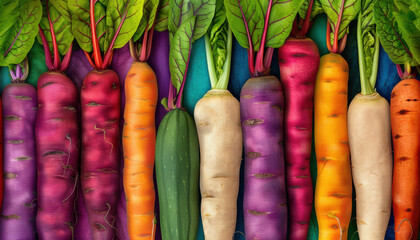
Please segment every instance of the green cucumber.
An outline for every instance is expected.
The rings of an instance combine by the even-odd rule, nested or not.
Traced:
[[[163,240],[195,240],[197,235],[199,219],[199,148],[198,137],[195,124],[193,118],[184,110],[177,108],[166,114],[160,124],[157,135],[155,163],[159,204],[161,232]]]

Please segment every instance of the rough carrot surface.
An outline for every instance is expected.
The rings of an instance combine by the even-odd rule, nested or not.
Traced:
[[[154,212],[155,194],[153,178],[153,173],[155,153],[156,130],[155,125],[155,115],[157,100],[157,80],[154,72],[146,62],[133,62],[125,80],[125,90],[126,102],[124,114],[124,118],[125,122],[123,130],[123,147],[125,163],[124,168],[124,187],[127,203],[128,232],[131,239],[140,239],[149,240],[155,237],[156,225]]]
[[[314,125],[315,143],[315,148],[317,160],[317,177],[315,195],[315,207],[319,228],[319,239],[323,240],[328,239],[347,239],[348,226],[351,218],[352,202],[352,183],[349,153],[349,147],[347,129],[347,108],[348,80],[349,70],[347,62],[338,54],[330,53],[321,57],[319,70],[317,76],[315,90],[314,113],[315,121]]]
[[[394,164],[392,193],[395,228],[395,240],[418,239],[420,211],[419,205],[420,199],[420,103],[420,81],[413,79],[406,79],[399,82],[394,88],[391,94],[391,105],[390,103],[392,137],[394,149]]]
[[[120,86],[117,74],[111,70],[106,70],[102,71],[92,70],[85,78],[82,84],[81,91],[82,140],[81,179],[82,189],[86,207],[89,218],[89,223],[92,230],[93,239],[110,240],[114,238],[116,229],[115,227],[116,213],[119,191],[119,173],[120,169],[119,146],[120,91]]]

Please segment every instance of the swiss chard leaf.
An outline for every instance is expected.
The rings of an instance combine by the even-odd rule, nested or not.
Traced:
[[[19,15],[13,13],[18,5],[19,1],[11,0],[5,1],[7,0],[3,1],[2,2],[0,6],[0,27],[1,25],[0,32],[0,40],[4,35],[14,24],[17,20]]]
[[[281,47],[286,39],[289,35],[291,30],[297,13],[299,9],[302,4],[303,0],[273,0],[271,11],[269,19],[268,26],[266,42],[267,47],[277,48]],[[266,12],[266,8],[263,8],[263,12]]]
[[[169,4],[169,0],[160,0],[160,3],[158,7],[155,25],[155,30],[158,31],[164,31],[168,29],[168,18],[170,6]]]
[[[140,39],[140,38],[143,34],[145,30],[149,30],[152,26],[156,18],[157,11],[159,3],[159,0],[145,0],[143,16],[140,22],[140,24],[137,30],[133,36],[133,41],[136,41]]]
[[[0,18],[2,22],[6,22],[13,25],[7,27],[7,30],[0,30],[5,33],[0,36],[0,66],[8,66],[22,62],[33,45],[38,32],[38,25],[42,16],[42,6],[40,0],[21,0],[12,12],[12,5],[8,6],[5,10],[1,10],[9,13],[9,15],[1,16]],[[10,17],[16,19],[13,21],[5,21],[2,19]],[[14,3],[6,2],[10,4]]]
[[[92,52],[92,41],[90,23],[89,0],[68,0],[68,5],[72,18],[72,30],[73,34],[79,45],[84,51],[88,52]],[[106,5],[105,5],[99,1],[95,5],[94,9],[95,11],[96,29],[96,33],[99,40],[99,44],[101,49],[107,49],[110,43],[107,36],[107,28],[105,16],[106,12]]]
[[[374,20],[376,24],[376,31],[379,36],[382,45],[384,49],[388,54],[392,61],[397,64],[401,64],[408,63],[413,66],[415,66],[418,64],[413,57],[412,53],[411,53],[407,44],[403,39],[399,24],[396,20],[395,14],[398,10],[393,1],[394,0],[383,0],[375,2],[373,11],[374,13]]]
[[[261,43],[260,43],[263,32],[264,24],[264,14],[261,7],[259,2],[254,0],[224,0],[226,11],[227,18],[230,26],[234,35],[241,46],[245,48],[249,49],[250,47],[249,43],[251,43],[254,51],[258,51]]]
[[[317,15],[324,13],[321,2],[318,0],[313,0],[313,4],[310,16],[310,20],[314,19]],[[304,0],[300,9],[299,10],[299,15],[303,20],[306,16],[306,14],[309,7],[309,4],[311,0]]]
[[[66,20],[66,21],[71,22],[71,15],[68,6],[68,0],[49,0],[49,1],[62,15]]]
[[[181,0],[170,0],[170,10],[169,17],[168,28],[173,35],[184,21],[189,21],[192,16],[196,16],[195,21],[193,35],[193,41],[201,37],[206,33],[208,28],[212,21],[215,12],[216,0],[191,0],[187,1]]]
[[[415,12],[411,11],[409,7],[404,9],[399,9],[401,10],[395,13],[396,20],[400,29],[402,38],[404,39],[412,55],[415,62],[411,65],[415,66],[420,64],[420,30],[413,23],[417,18]]]
[[[187,73],[188,66],[192,44],[194,40],[193,40],[196,17],[192,16],[191,18],[186,20],[180,25],[179,29],[175,33],[172,40],[169,56],[169,64],[170,68],[171,80],[173,85],[177,90],[179,92],[182,84],[185,80]]]
[[[328,17],[329,22],[331,25],[332,30],[331,37],[331,43],[333,40],[333,36],[335,27],[337,23],[341,9],[344,8],[338,33],[338,37],[337,41],[343,37],[345,33],[349,33],[349,24],[358,14],[361,8],[360,0],[348,0],[344,1],[344,5],[342,4],[343,0],[319,0],[322,4],[324,10]]]
[[[136,33],[137,28],[132,26],[138,26],[142,17],[143,13],[144,0],[109,0],[108,5],[106,9],[106,23],[108,27],[108,31],[107,34],[109,43],[111,42],[115,34],[118,34],[115,41],[113,48],[120,48],[124,46],[132,37]],[[107,51],[104,48],[103,51]],[[116,32],[120,29],[118,33]]]
[[[50,17],[53,24],[54,31],[59,52],[62,56],[66,54],[74,38],[71,29],[71,23],[56,9],[54,5],[49,4],[48,8]],[[39,25],[44,32],[44,34],[48,42],[49,47],[52,52],[53,50],[53,46],[50,26],[48,18],[47,5],[47,1],[42,1],[43,9],[43,16]],[[38,40],[42,45],[42,39],[38,34]]]

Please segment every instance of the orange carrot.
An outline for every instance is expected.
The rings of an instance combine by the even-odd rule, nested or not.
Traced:
[[[127,203],[128,232],[131,239],[142,239],[146,240],[154,239],[155,235],[156,223],[154,211],[155,197],[153,174],[155,151],[156,130],[155,127],[155,112],[157,101],[157,80],[154,72],[146,62],[142,62],[134,61],[126,77],[125,84],[126,103],[124,112],[123,147],[125,163],[124,167],[123,180]]]
[[[420,211],[419,205],[420,201],[420,104],[420,82],[415,79],[406,79],[399,82],[392,91],[390,108],[391,114],[391,126],[394,151],[393,194],[392,192],[396,240],[418,239]]]
[[[319,228],[319,240],[341,239],[346,240],[349,222],[351,217],[352,201],[352,183],[347,128],[347,91],[349,71],[348,64],[339,54],[330,53],[321,57],[315,88],[314,111],[315,117],[314,124],[315,148],[317,159],[317,177],[315,195],[315,207]]]

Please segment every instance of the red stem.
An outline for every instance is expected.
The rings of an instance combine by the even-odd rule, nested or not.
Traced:
[[[72,51],[73,41],[70,45],[69,49],[66,54],[64,58],[60,68],[60,72],[64,72],[68,67],[69,66],[72,53]]]
[[[141,48],[140,59],[138,59],[142,62],[144,62],[146,58],[147,54],[147,46],[149,31],[147,30],[148,28],[148,24],[147,24],[145,32],[143,36],[143,42]]]
[[[342,0],[342,2],[339,15],[338,14],[338,18],[334,31],[334,36],[333,51],[334,53],[338,53],[338,39],[339,27],[341,23],[342,16],[344,9],[345,0]]]
[[[272,59],[274,51],[274,48],[269,47],[268,49],[267,47],[267,50],[265,54],[264,61],[264,65],[265,69],[269,69],[271,64]]]
[[[48,0],[46,2],[47,17],[49,22],[49,23],[52,40],[54,55],[54,60],[53,58],[54,64],[54,68],[55,70],[60,69],[60,65],[61,65],[59,53],[57,44],[56,37],[54,29],[53,24],[50,17],[48,4]]]
[[[248,65],[250,73],[253,76],[255,72],[254,57],[254,52],[253,45],[247,22],[242,7],[240,3],[238,3],[243,19],[245,26],[248,39],[248,43],[249,47],[248,52]]]
[[[398,74],[401,79],[403,79],[403,72],[400,65],[398,64],[396,64]]]
[[[267,12],[265,18],[264,28],[259,51],[257,52],[256,61],[256,70],[255,74],[260,75],[258,74],[265,73],[267,69],[264,66],[264,56],[265,44],[268,27],[269,19],[271,11],[272,5],[273,0],[270,0],[268,4]]]
[[[170,109],[174,109],[173,100],[174,102],[174,87],[171,81],[170,84],[169,88],[168,101],[168,108]]]
[[[329,22],[327,21],[326,39],[326,41],[327,47],[330,52],[332,52],[332,48],[330,36],[331,32],[331,26]]]
[[[92,38],[93,54],[93,58],[95,65],[93,65],[94,68],[99,69],[101,68],[102,64],[102,58],[99,45],[99,42],[96,31],[95,16],[94,7],[97,0],[90,0],[90,21]],[[92,60],[89,61],[92,62]]]
[[[90,54],[86,52],[86,51],[84,51],[85,55],[87,58],[89,62],[93,68],[96,68],[95,64],[94,64],[90,55],[88,55]]]
[[[41,39],[43,43],[44,52],[45,54],[45,58],[46,64],[49,70],[54,70],[54,65],[53,67],[51,55],[49,48],[48,43],[42,30],[40,26],[39,27],[39,32]]]
[[[305,36],[307,33],[309,29],[310,21],[310,17],[313,5],[313,0],[311,0],[309,4],[308,9],[306,13],[305,18],[303,25],[301,29],[298,33],[297,35],[301,36]]]
[[[346,32],[340,42],[338,52],[339,53],[341,54],[344,50],[346,45],[348,35]]]
[[[147,45],[147,51],[146,62],[149,59],[151,52],[152,45],[154,29],[154,23],[153,25],[149,31],[150,31],[149,36],[148,42]]]
[[[111,62],[112,57],[113,53],[113,47],[117,37],[127,16],[129,2],[127,2],[123,16],[117,30],[114,35],[112,40],[105,54],[104,61],[102,65],[101,65],[103,70],[104,69],[108,68],[108,67]]]

